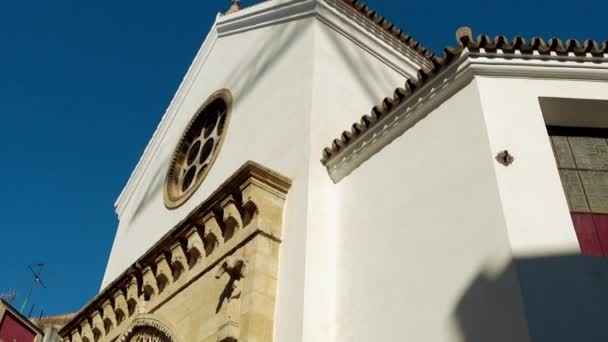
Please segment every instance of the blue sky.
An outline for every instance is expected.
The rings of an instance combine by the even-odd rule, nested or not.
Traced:
[[[32,280],[27,265],[43,261],[47,264],[42,276],[48,287],[35,289],[31,302],[37,304],[33,314],[55,314],[76,311],[98,291],[117,225],[113,204],[120,192],[218,12],[228,8],[229,0],[113,0],[95,1],[1,1],[0,9],[0,177],[3,181],[0,200],[0,293],[14,287],[18,295],[15,305],[20,306]],[[371,0],[367,3],[435,52],[454,42],[454,33],[459,26],[468,25],[477,33],[515,35],[608,40],[604,17],[608,7],[603,1],[513,1],[504,2],[476,1],[414,1]]]

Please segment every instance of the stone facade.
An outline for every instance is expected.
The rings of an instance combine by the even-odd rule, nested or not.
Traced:
[[[88,304],[58,332],[65,342],[146,341],[176,341],[227,342],[245,341],[258,342],[272,341],[279,252],[282,233],[282,211],[287,192],[291,184],[290,180],[253,162],[247,162],[204,202]]]

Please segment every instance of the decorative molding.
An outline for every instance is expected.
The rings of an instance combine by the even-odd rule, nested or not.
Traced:
[[[247,162],[181,222],[170,231],[122,274],[93,299],[60,330],[59,334],[68,342],[89,341],[112,341],[123,332],[125,326],[137,324],[139,315],[153,312],[202,276],[217,268],[217,278],[229,274],[229,287],[223,300],[229,302],[240,296],[239,282],[245,275],[247,260],[232,258],[234,252],[259,235],[279,243],[282,235],[282,213],[286,195],[292,183],[289,179],[253,162]]]
[[[361,164],[411,127],[447,99],[464,87],[473,79],[465,59],[450,64],[442,74],[424,85],[421,89],[416,92],[417,96],[411,96],[394,110],[384,116],[375,124],[363,133],[357,140],[343,148],[338,156],[329,160],[326,165],[328,172],[335,184],[349,174]]]
[[[483,52],[471,52],[465,49],[457,60],[453,62],[438,75],[423,86],[415,95],[408,98],[395,109],[383,117],[354,141],[342,149],[338,155],[327,161],[326,167],[332,180],[336,183],[342,179],[385,146],[405,132],[450,97],[462,89],[476,76],[547,79],[608,81],[608,57],[595,57],[591,58],[571,55],[522,55],[520,59],[512,56],[506,57],[498,52],[491,54]]]
[[[414,76],[416,71],[423,66],[427,66],[428,62],[408,46],[400,42],[395,38],[379,30],[375,25],[371,25],[357,16],[353,9],[344,5],[340,5],[340,1],[332,0],[328,0],[327,3],[321,2],[315,15],[319,22],[351,42],[373,57],[404,77],[410,77]]]
[[[388,53],[416,71],[422,67],[430,68],[432,64],[430,60],[424,57],[422,53],[413,48],[406,42],[401,40],[394,35],[388,32],[384,27],[370,19],[354,8],[352,4],[348,4],[343,0],[323,0],[320,6],[328,11],[318,10],[318,16],[322,22],[326,23],[335,30],[367,50],[382,61],[387,60],[385,56],[380,56],[379,52],[369,48],[367,44],[362,44],[360,40],[335,23],[337,21],[349,28],[353,28],[356,32],[376,41],[381,44],[386,44],[391,49],[383,49],[382,53]],[[335,18],[329,16],[328,12],[332,12]],[[349,20],[341,20],[340,15]],[[402,69],[401,65],[396,68]]]
[[[136,318],[125,331],[115,342],[132,342],[130,341],[138,342],[142,341],[159,342],[178,342],[178,341],[174,334],[158,320],[149,318]]]
[[[279,1],[275,0],[260,3],[242,10],[231,15],[218,17],[217,24],[218,33],[220,37],[231,35],[273,25],[279,24],[312,16],[316,12],[317,0],[295,0]]]
[[[415,78],[409,78],[403,86],[396,89],[391,97],[385,97],[382,103],[373,107],[369,115],[365,115],[348,130],[343,131],[341,135],[322,151],[321,163],[327,167],[330,160],[339,158],[349,145],[352,145],[362,138],[369,129],[375,130],[385,117],[390,115],[414,98],[421,98],[421,91],[438,78],[442,78],[444,73],[452,64],[462,60],[465,56],[504,60],[516,60],[518,64],[522,60],[534,63],[543,63],[542,67],[557,67],[556,63],[574,62],[581,63],[602,63],[608,55],[608,40],[601,43],[591,40],[587,40],[582,43],[572,39],[567,40],[565,44],[560,39],[552,38],[547,42],[537,37],[533,38],[528,42],[522,37],[518,36],[510,40],[503,36],[498,36],[493,39],[486,35],[480,35],[475,39],[470,28],[461,26],[456,33],[457,47],[446,47],[443,51],[442,57],[435,56],[431,57],[432,67],[428,69],[423,68],[419,69]]]
[[[404,76],[408,76],[403,65],[407,65],[414,71],[423,66],[430,67],[430,62],[412,48],[384,30],[378,24],[373,22],[359,12],[354,7],[340,0],[293,0],[288,2],[268,1],[241,11],[238,15],[233,15],[219,18],[217,24],[219,36],[221,37],[313,16],[333,30],[362,48],[373,56]],[[394,59],[398,59],[402,66],[383,55],[388,54]]]
[[[499,52],[489,53],[482,51],[478,52],[468,52],[469,56],[472,60],[471,67],[475,75],[484,76],[519,78],[556,79],[602,81],[608,80],[608,55],[600,56],[575,56],[574,54],[564,55],[558,55],[554,53],[550,55],[541,55],[537,53],[530,55],[517,54],[506,57]]]

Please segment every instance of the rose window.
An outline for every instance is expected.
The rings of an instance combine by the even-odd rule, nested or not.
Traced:
[[[175,208],[183,204],[198,188],[206,176],[216,157],[226,132],[226,127],[229,122],[232,102],[232,98],[229,90],[221,90],[211,96],[196,114],[187,127],[173,155],[173,159],[167,175],[164,194],[165,205],[169,208]]]

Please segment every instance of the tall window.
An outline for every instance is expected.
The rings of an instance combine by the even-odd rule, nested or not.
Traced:
[[[558,166],[560,175],[581,249],[584,255],[595,256],[608,256],[608,129],[548,127],[553,149]]]

